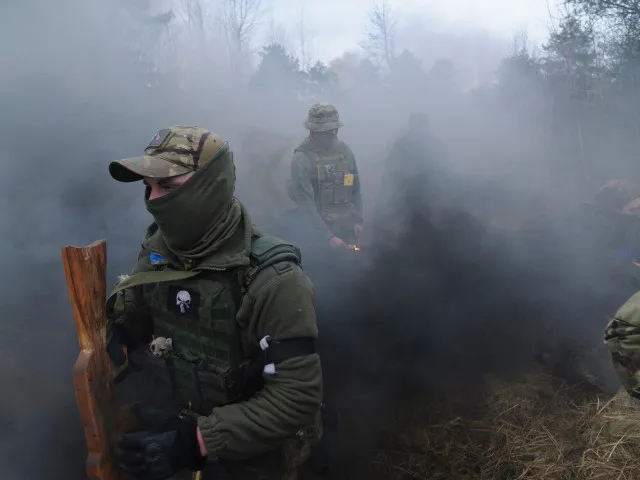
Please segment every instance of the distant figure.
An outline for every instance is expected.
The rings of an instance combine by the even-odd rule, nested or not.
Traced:
[[[638,240],[640,239],[639,235],[640,219],[638,219],[638,200],[635,190],[629,181],[622,179],[616,179],[608,181],[599,188],[591,202],[586,202],[572,215],[570,220],[581,231],[587,233],[597,246],[612,254],[637,257],[640,253]]]
[[[447,168],[444,163],[444,152],[438,140],[432,136],[429,130],[429,121],[427,115],[423,113],[415,113],[410,116],[406,133],[394,142],[385,161],[379,199],[381,211],[391,215],[404,208],[404,202],[408,201],[412,203],[421,202],[430,207],[441,201],[444,190],[444,185],[448,180]]]
[[[282,179],[287,177],[289,173],[290,148],[291,140],[273,132],[256,128],[252,128],[243,133],[241,141],[238,181],[238,195],[251,211],[253,216],[263,221],[280,215],[292,206],[292,202],[287,193],[282,183]]]
[[[630,182],[624,179],[610,180],[600,187],[595,198],[595,205],[600,213],[604,214],[615,213],[617,214],[622,213],[626,206],[635,198],[634,189]]]
[[[357,164],[353,152],[337,135],[339,128],[343,126],[335,107],[327,103],[319,103],[311,107],[304,125],[310,132],[308,137],[296,148],[291,164],[291,182],[289,186],[290,197],[296,202],[299,212],[305,220],[309,220],[315,235],[336,249],[357,243],[363,229],[362,201]]]

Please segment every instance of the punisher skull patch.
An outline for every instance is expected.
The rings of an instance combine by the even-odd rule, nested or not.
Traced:
[[[183,316],[191,318],[198,318],[198,314],[200,298],[199,294],[191,290],[176,286],[170,286],[167,301],[167,306],[168,310],[179,316]]]

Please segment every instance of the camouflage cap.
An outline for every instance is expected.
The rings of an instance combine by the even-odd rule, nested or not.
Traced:
[[[132,182],[140,180],[144,177],[164,178],[176,176],[196,171],[217,156],[220,152],[228,150],[228,144],[216,134],[195,126],[173,126],[158,131],[146,147],[143,156],[123,159],[111,162],[109,166],[109,172],[114,179],[121,182]]]
[[[319,103],[313,105],[309,110],[307,119],[304,123],[305,127],[312,132],[323,132],[340,128],[344,125],[340,121],[337,109],[332,105],[328,103]]]

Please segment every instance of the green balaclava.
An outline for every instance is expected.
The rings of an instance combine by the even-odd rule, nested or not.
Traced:
[[[198,261],[215,253],[228,243],[241,225],[246,212],[240,202],[234,197],[235,181],[235,167],[232,154],[227,143],[211,132],[195,127],[172,127],[160,131],[146,148],[144,157],[121,160],[110,165],[111,176],[120,181],[134,181],[146,177],[163,178],[195,172],[183,185],[159,198],[149,200],[149,188],[145,193],[145,203],[157,226],[168,249],[182,260]]]

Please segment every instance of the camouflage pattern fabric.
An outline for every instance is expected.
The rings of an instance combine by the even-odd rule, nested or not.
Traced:
[[[228,150],[228,144],[217,135],[201,128],[192,126],[174,126],[157,131],[145,149],[143,156],[123,159],[112,162],[109,166],[109,172],[114,179],[121,182],[132,182],[141,180],[143,177],[162,178],[177,176],[196,171],[223,152]]]
[[[630,395],[635,398],[640,398],[640,292],[637,292],[624,304],[618,310],[605,329],[604,342],[611,355],[614,368],[623,386]]]
[[[313,105],[309,110],[307,119],[304,123],[304,125],[310,132],[322,132],[329,131],[341,128],[344,124],[340,121],[337,109],[332,104],[326,103],[319,103]]]

